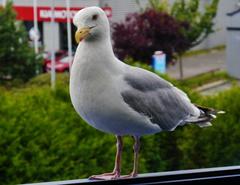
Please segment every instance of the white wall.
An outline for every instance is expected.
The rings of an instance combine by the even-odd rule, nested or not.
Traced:
[[[218,9],[217,15],[215,19],[215,25],[214,30],[216,30],[216,32],[212,34],[204,41],[199,45],[192,49],[200,49],[211,48],[220,45],[225,45],[226,41],[226,26],[227,18],[226,13],[231,12],[235,10],[240,7],[236,6],[239,1],[240,0],[220,0],[219,4]],[[100,0],[100,6],[108,5],[112,7],[113,11],[113,16],[111,20],[113,22],[123,21],[128,13],[136,12],[140,10],[139,6],[137,5],[135,0],[123,0],[119,1],[113,0]],[[205,5],[205,4],[211,2],[210,0],[201,0],[201,5],[203,10]],[[148,0],[139,0],[140,3],[142,7],[146,6],[148,2]],[[170,0],[171,4],[174,0]]]
[[[116,22],[124,20],[127,14],[128,15],[130,13],[136,12],[140,10],[140,8],[138,4],[137,4],[135,0],[104,0],[100,0],[100,6],[110,5],[108,6],[112,7],[113,15],[111,19],[114,22]],[[148,0],[140,0],[140,2],[142,6],[146,6]]]
[[[236,5],[239,0],[220,0],[218,12],[215,21],[216,24],[215,27],[216,32],[212,34],[202,43],[193,49],[199,49],[210,48],[218,45],[222,45],[225,44],[226,40],[226,26],[227,18],[226,13],[236,10],[237,6]],[[113,11],[113,15],[111,19],[110,18],[111,22],[114,22],[123,21],[128,13],[136,12],[140,10],[139,6],[137,5],[135,0],[71,0],[71,7],[77,6],[75,7],[97,6],[103,6],[107,5],[111,7]],[[16,5],[27,6],[32,6],[32,4],[33,0],[14,0],[14,4]],[[41,6],[49,6],[51,5],[51,1],[49,0],[38,0],[38,5]],[[65,6],[65,0],[54,0],[55,2],[55,6]],[[148,0],[139,0],[140,4],[144,7],[148,2]],[[210,2],[210,0],[201,0],[202,6],[203,7],[205,3]],[[170,0],[170,2],[174,1],[175,0]],[[2,0],[0,0],[1,4]]]
[[[216,32],[212,34],[202,43],[193,49],[198,49],[211,48],[215,46],[221,45],[225,45],[226,43],[226,32],[227,18],[226,14],[233,11],[237,9],[238,7],[236,6],[239,1],[240,0],[220,0],[220,3],[219,3],[217,15],[215,19],[215,25],[214,30],[215,28]],[[204,0],[202,1],[209,2],[209,0],[208,0]]]
[[[43,36],[44,47],[46,51],[50,51],[53,47],[54,51],[58,51],[60,48],[60,33],[59,24],[57,23],[53,23],[53,25],[54,35],[52,32],[52,26],[51,22],[44,22],[43,24],[43,28],[44,38]]]
[[[79,5],[83,7],[90,6],[98,5],[99,4],[99,0],[70,0],[72,6],[78,6],[79,8]],[[33,0],[13,0],[13,1],[15,5],[24,6],[32,6],[33,2]],[[52,0],[37,0],[38,7],[39,6],[51,6],[51,4]],[[66,2],[65,0],[54,0],[55,7],[56,6],[65,6]]]

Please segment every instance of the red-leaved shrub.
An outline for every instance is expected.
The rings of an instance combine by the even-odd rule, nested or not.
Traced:
[[[157,12],[153,9],[149,9],[142,13],[129,14],[126,18],[124,22],[118,23],[113,23],[113,32],[114,50],[117,55],[121,60],[127,57],[132,57],[133,59],[149,63],[153,54],[155,50],[160,50],[164,51],[167,55],[167,62],[174,60],[174,53],[181,53],[183,50],[184,52],[189,45],[187,40],[184,36],[181,31],[184,26],[185,30],[188,26],[188,23],[181,22],[177,21],[171,16],[165,13]]]

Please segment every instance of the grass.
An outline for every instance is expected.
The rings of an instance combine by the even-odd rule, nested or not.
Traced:
[[[179,81],[170,78],[169,76],[161,74],[157,74],[159,75],[163,78],[175,84],[186,87],[192,89],[203,85],[209,83],[221,80],[226,80],[230,81],[234,83],[237,81],[233,78],[228,75],[226,71],[211,71],[213,72],[209,72],[205,73]],[[25,84],[21,84],[16,86],[12,84],[6,87],[7,86],[1,86],[1,91],[8,90],[19,90],[23,88],[31,88],[38,87],[51,86],[50,81],[51,79],[50,74],[46,73],[37,76]],[[61,86],[68,86],[69,80],[69,74],[63,73],[58,73],[56,76],[56,87]],[[137,65],[137,66],[150,70],[150,69],[146,68],[146,66]]]
[[[185,88],[193,89],[203,85],[206,84],[217,81],[222,80],[226,80],[230,81],[234,83],[237,81],[231,77],[224,71],[211,71],[206,73],[205,73],[179,81],[172,79],[167,75],[157,73],[158,75],[167,80],[178,86],[181,86]],[[46,73],[48,74],[42,74],[34,78],[28,82],[24,84],[24,83],[18,80],[16,80],[9,82],[5,83],[1,90],[7,90],[14,89],[19,90],[17,89],[42,86],[51,86],[50,81],[51,81],[50,76],[50,74]],[[205,54],[214,51],[220,51],[225,49],[225,45],[222,45],[209,49],[190,51],[188,52],[183,56],[189,57],[187,56],[192,56],[200,54]],[[57,74],[56,79],[56,87],[61,86],[68,86],[69,80],[69,74],[65,73],[63,74]],[[147,64],[144,64],[139,61],[135,61],[131,58],[128,58],[124,60],[127,64],[143,68],[150,71],[154,72],[152,68]]]
[[[190,88],[195,88],[203,85],[209,83],[221,80],[226,80],[230,81],[235,82],[236,80],[228,75],[226,71],[212,71],[214,72],[210,72],[195,76],[195,77],[188,78],[181,81],[180,82],[181,85],[186,86]]]
[[[184,54],[184,57],[189,57],[197,55],[211,53],[209,52],[216,51],[220,51],[225,50],[225,45],[220,45],[209,49],[191,50],[189,51]]]

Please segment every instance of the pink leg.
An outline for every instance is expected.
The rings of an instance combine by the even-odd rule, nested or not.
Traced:
[[[122,177],[124,178],[129,178],[136,177],[138,174],[138,161],[139,157],[140,145],[140,137],[138,136],[134,136],[135,142],[133,149],[134,149],[134,164],[133,171],[128,175]]]
[[[117,150],[115,160],[115,166],[113,172],[109,173],[106,173],[98,175],[94,175],[88,178],[91,180],[107,180],[120,178],[121,168],[121,161],[122,151],[123,145],[122,136],[116,136],[117,138]]]

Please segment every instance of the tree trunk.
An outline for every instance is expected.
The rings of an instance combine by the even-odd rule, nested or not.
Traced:
[[[182,59],[182,55],[179,55],[179,65],[180,79],[182,80],[184,75],[183,74],[183,66]]]

